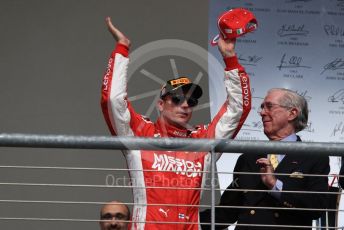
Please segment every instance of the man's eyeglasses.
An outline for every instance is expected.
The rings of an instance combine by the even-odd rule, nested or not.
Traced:
[[[265,102],[267,103],[262,103],[260,106],[260,108],[258,108],[257,112],[260,113],[264,110],[266,111],[264,112],[269,112],[273,110],[274,107],[279,106],[277,107],[287,108],[291,108],[291,107],[278,104],[269,102]]]
[[[185,95],[181,95],[176,94],[172,95],[171,96],[171,100],[175,105],[179,105],[183,104],[186,99],[186,101],[189,107],[193,107],[197,105],[198,104],[198,100],[192,97],[186,97]]]

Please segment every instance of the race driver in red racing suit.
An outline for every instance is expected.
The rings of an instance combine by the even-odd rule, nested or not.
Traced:
[[[187,128],[193,109],[202,93],[202,89],[185,77],[169,80],[163,88],[157,105],[160,115],[155,123],[135,112],[127,98],[127,70],[129,59],[128,55],[130,43],[127,37],[112,25],[110,18],[106,18],[106,22],[109,30],[117,41],[117,45],[112,53],[103,79],[101,105],[104,116],[112,135],[125,136],[148,137],[199,138],[234,138],[240,129],[251,108],[251,97],[249,79],[243,68],[238,62],[234,50],[235,40],[220,40],[218,46],[226,65],[224,83],[228,96],[220,110],[209,125],[202,125],[192,128]],[[134,205],[133,209],[131,229],[199,229],[199,213],[198,207],[200,203],[201,189],[205,181],[202,171],[208,171],[210,164],[210,154],[205,152],[163,151],[128,150],[124,152],[130,172],[133,187]]]

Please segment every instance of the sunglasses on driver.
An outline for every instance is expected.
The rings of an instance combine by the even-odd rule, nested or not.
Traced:
[[[198,100],[192,97],[186,97],[185,95],[173,94],[169,94],[170,97],[172,102],[176,105],[180,105],[184,103],[184,101],[186,101],[189,107],[194,107],[198,104]]]

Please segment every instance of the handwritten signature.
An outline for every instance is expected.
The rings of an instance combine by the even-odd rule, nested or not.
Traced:
[[[312,97],[307,95],[308,91],[309,90],[301,91],[300,92],[296,90],[295,93],[296,93],[301,96],[305,98],[308,103],[312,98]]]
[[[249,124],[246,123],[242,126],[246,127],[241,130],[255,131],[259,131],[259,133],[262,129],[263,125],[262,121],[254,121]]]
[[[321,76],[325,71],[330,70],[344,69],[344,60],[341,58],[336,58],[335,60],[327,64],[323,67],[325,69],[321,72]]]
[[[337,6],[342,7],[344,7],[344,1],[342,0],[336,0],[338,1]]]
[[[341,100],[343,103],[344,105],[344,89],[341,89],[337,91],[332,95],[328,98],[328,102],[333,102],[331,103],[339,102]]]
[[[259,61],[262,60],[263,57],[260,57],[256,55],[248,55],[245,59],[245,57],[242,56],[244,55],[240,55],[238,59],[241,61],[246,62],[242,64],[250,65],[255,66],[256,66]]]
[[[309,31],[305,30],[305,24],[297,26],[294,24],[289,25],[285,24],[278,30],[277,34],[281,37],[292,36],[307,36],[309,33]]]
[[[259,128],[259,129],[263,127],[263,125],[262,121],[255,121],[257,122],[252,122],[252,127],[255,128]]]
[[[302,64],[302,57],[295,56],[291,56],[288,61],[284,60],[286,59],[286,54],[283,54],[282,59],[281,57],[280,65],[276,67],[280,70],[283,68],[311,68],[311,67],[303,65]]]
[[[342,122],[340,122],[336,124],[330,136],[336,136],[337,134],[342,135],[340,134],[344,134],[344,123]]]
[[[324,25],[324,28],[326,35],[331,36],[344,36],[344,29],[338,26],[334,25]]]

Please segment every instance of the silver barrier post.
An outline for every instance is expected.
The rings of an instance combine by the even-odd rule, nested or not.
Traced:
[[[214,149],[212,149],[211,152],[211,230],[215,230],[215,160],[216,162],[215,156],[216,158]]]

